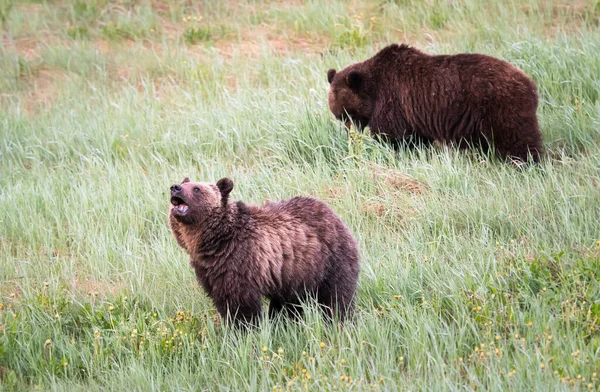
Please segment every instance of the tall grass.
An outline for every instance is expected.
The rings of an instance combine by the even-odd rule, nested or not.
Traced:
[[[0,52],[0,389],[116,390],[334,390],[472,390],[544,390],[597,388],[600,304],[598,278],[600,271],[600,102],[600,54],[599,9],[597,3],[515,0],[491,5],[480,1],[446,2],[395,1],[354,3],[315,0],[291,5],[268,1],[208,2],[194,8],[179,2],[108,2],[12,3],[0,9],[5,37]],[[304,194],[322,198],[346,221],[360,243],[362,263],[355,319],[343,327],[325,325],[310,303],[306,318],[297,323],[264,321],[259,328],[243,335],[226,329],[194,277],[185,254],[178,248],[166,224],[169,185],[187,176],[209,182],[228,175],[236,182],[232,197],[254,204]],[[387,42],[406,41],[432,53],[481,52],[509,60],[534,78],[540,91],[540,118],[548,156],[540,166],[519,170],[483,153],[436,147],[394,148],[360,133],[348,134],[332,117],[327,106],[325,71],[365,59]],[[210,41],[185,39],[190,28],[211,29]],[[74,26],[85,26],[85,37],[68,34]]]

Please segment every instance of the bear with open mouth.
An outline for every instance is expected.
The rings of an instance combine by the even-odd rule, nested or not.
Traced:
[[[329,318],[336,317],[342,322],[352,309],[359,272],[359,255],[357,243],[344,223],[324,202],[308,197],[298,197],[275,203],[267,203],[261,206],[247,205],[240,201],[230,201],[229,195],[233,188],[233,181],[224,177],[216,183],[192,182],[186,177],[182,183],[171,186],[170,227],[179,245],[187,251],[198,281],[212,300],[222,317],[236,325],[256,324],[262,313],[261,301],[263,296],[270,299],[269,316],[274,317],[281,313],[295,318],[301,314],[300,302],[314,297]]]

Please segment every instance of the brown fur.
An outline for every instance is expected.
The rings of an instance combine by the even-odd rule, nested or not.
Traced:
[[[359,270],[359,256],[356,241],[338,216],[322,202],[308,197],[297,197],[277,203],[269,203],[259,207],[229,200],[228,196],[233,187],[232,181],[224,178],[216,184],[191,182],[186,178],[182,184],[171,186],[172,203],[169,216],[171,229],[179,245],[188,252],[198,280],[214,303],[220,314],[229,321],[254,323],[261,317],[261,297],[266,295],[271,301],[269,311],[271,318],[284,310],[287,315],[298,315],[300,302],[309,296],[314,296],[331,317],[335,312],[342,320],[352,307]],[[179,209],[186,204],[188,209],[184,214]]]
[[[488,147],[492,144],[500,156],[528,160],[529,154],[534,161],[538,161],[542,152],[542,139],[536,115],[538,100],[537,89],[533,81],[521,71],[507,62],[482,54],[466,54],[431,56],[405,45],[392,45],[383,49],[373,57],[363,62],[351,65],[338,72],[333,69],[328,70],[328,80],[330,84],[329,105],[333,114],[349,126],[351,118],[358,126],[369,126],[373,133],[383,135],[395,142],[415,138],[422,140]]]

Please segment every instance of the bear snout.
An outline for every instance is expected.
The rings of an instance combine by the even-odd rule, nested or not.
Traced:
[[[185,201],[183,195],[183,189],[180,185],[176,184],[175,184],[170,187],[171,193],[171,204],[174,206],[184,205]]]
[[[175,184],[170,187],[171,194],[174,195],[181,192],[182,191],[182,187],[178,184]]]

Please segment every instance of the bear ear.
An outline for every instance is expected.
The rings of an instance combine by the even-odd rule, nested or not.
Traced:
[[[332,81],[336,74],[336,70],[334,69],[329,69],[329,71],[327,73],[327,78],[330,85]]]
[[[353,71],[348,74],[347,79],[347,83],[350,88],[354,91],[358,91],[362,86],[363,82],[363,75],[357,71]]]
[[[187,177],[185,177],[182,182],[182,184],[190,182],[190,179]]]
[[[227,177],[220,179],[216,184],[222,196],[222,198],[226,200],[229,194],[233,188],[233,181]]]

